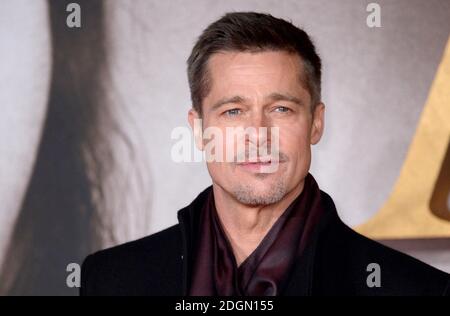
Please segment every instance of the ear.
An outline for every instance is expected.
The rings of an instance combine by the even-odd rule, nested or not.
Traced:
[[[202,126],[203,126],[200,115],[199,114],[195,109],[191,108],[188,113],[188,120],[194,135],[194,140],[197,148],[201,151],[203,151],[203,133]]]
[[[311,128],[311,139],[310,141],[312,145],[313,145],[317,144],[320,140],[323,134],[324,128],[324,123],[325,105],[322,103],[318,103],[320,104],[317,104],[314,110],[313,116],[313,120]]]

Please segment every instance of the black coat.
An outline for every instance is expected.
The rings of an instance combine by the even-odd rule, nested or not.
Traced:
[[[406,255],[391,249],[354,232],[339,219],[333,201],[326,193],[321,192],[327,209],[302,256],[296,263],[287,286],[281,291],[282,295],[294,296],[301,295],[450,295],[450,279],[449,275]],[[147,237],[92,254],[86,258],[82,266],[80,295],[160,295],[175,296],[186,295],[189,284],[189,274],[192,264],[192,251],[200,210],[208,189],[204,191],[189,205],[178,212],[179,224],[173,226]],[[367,280],[373,270],[366,271],[370,263],[377,263],[380,268],[380,287],[368,287]]]

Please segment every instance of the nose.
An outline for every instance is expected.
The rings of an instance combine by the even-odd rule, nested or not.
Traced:
[[[255,146],[259,147],[263,146],[267,146],[267,144],[270,144],[270,137],[271,133],[270,132],[271,122],[269,117],[262,111],[254,111],[249,117],[249,119],[246,125],[246,130],[249,132],[245,134],[247,138],[246,142],[250,143]]]

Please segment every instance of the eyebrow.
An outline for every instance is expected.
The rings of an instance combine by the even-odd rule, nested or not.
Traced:
[[[272,100],[273,101],[286,101],[294,103],[300,106],[304,106],[304,102],[300,99],[296,97],[289,94],[279,93],[272,93],[265,98],[267,98]]]
[[[237,96],[230,97],[226,97],[218,101],[211,107],[211,111],[213,111],[224,105],[231,103],[235,103],[242,104],[246,102],[247,100],[246,98],[237,95]]]
[[[273,102],[274,101],[286,101],[294,103],[300,106],[304,106],[304,102],[298,98],[289,94],[279,93],[271,93],[265,97],[265,99],[269,99]],[[227,97],[223,98],[218,101],[211,107],[211,111],[213,111],[219,108],[224,105],[232,103],[241,104],[245,103],[248,99],[242,96],[236,95],[237,96]]]

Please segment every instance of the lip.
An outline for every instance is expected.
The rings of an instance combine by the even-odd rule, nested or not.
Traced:
[[[278,164],[282,162],[278,161],[272,161],[270,160],[262,161],[259,160],[255,162],[249,162],[237,163],[237,165],[245,170],[255,172],[257,172],[261,170],[261,168],[270,166],[273,164],[278,163]]]

